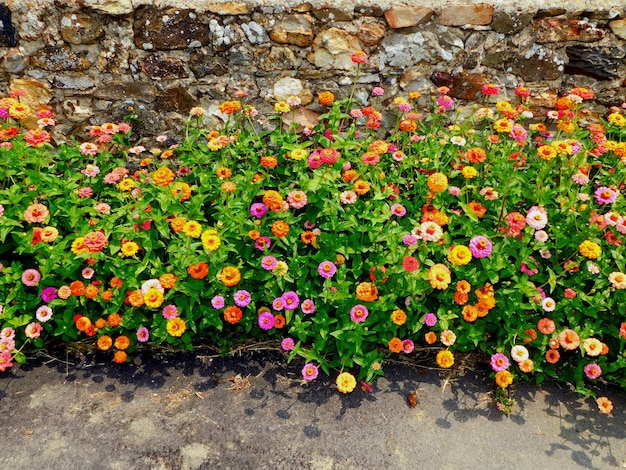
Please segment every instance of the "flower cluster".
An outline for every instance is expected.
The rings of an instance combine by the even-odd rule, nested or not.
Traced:
[[[128,123],[107,123],[87,129],[92,141],[54,149],[46,144],[45,131],[25,131],[18,122],[32,113],[16,96],[0,100],[7,122],[2,126],[0,158],[4,166],[21,175],[0,187],[1,258],[5,263],[0,272],[1,371],[24,358],[20,348],[27,341],[40,348],[47,338],[91,338],[98,349],[112,352],[117,363],[148,342],[189,348],[201,341],[223,346],[244,337],[276,340],[290,356],[304,358],[303,380],[314,380],[320,370],[342,369],[336,381],[339,392],[352,392],[358,380],[371,383],[390,354],[411,354],[419,342],[437,351],[435,362],[443,370],[455,366],[455,353],[477,349],[489,355],[495,383],[502,391],[518,378],[555,376],[576,383],[581,390],[601,378],[625,386],[623,355],[626,338],[626,318],[620,313],[626,290],[623,243],[626,232],[626,203],[622,195],[626,173],[626,119],[617,108],[604,120],[580,128],[580,109],[590,90],[574,88],[539,120],[528,104],[529,90],[520,86],[513,101],[498,101],[500,87],[486,84],[482,91],[496,105],[477,109],[470,120],[455,119],[455,102],[444,86],[434,92],[430,112],[420,92],[393,99],[389,109],[375,109],[383,88],[373,89],[374,104],[357,107],[351,97],[339,100],[329,91],[317,97],[325,112],[314,126],[300,128],[287,114],[300,103],[297,97],[276,105],[276,127],[259,134],[253,121],[258,112],[240,99],[222,103],[218,109],[227,120],[223,129],[208,131],[202,126],[203,108],[191,110],[185,142],[170,146],[167,136],[157,136],[148,158],[145,145],[138,145]],[[398,124],[383,140],[379,130],[385,113],[394,113]],[[351,56],[358,73],[368,57],[361,50]],[[38,111],[41,126],[55,125],[50,112]]]

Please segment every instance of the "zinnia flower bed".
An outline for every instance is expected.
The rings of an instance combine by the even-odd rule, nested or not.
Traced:
[[[315,127],[300,127],[294,118],[298,98],[275,104],[276,128],[260,132],[254,123],[259,113],[242,98],[223,103],[224,128],[208,129],[202,125],[204,109],[192,109],[185,138],[158,136],[150,151],[135,142],[129,122],[107,123],[89,128],[89,141],[53,148],[46,128],[56,124],[49,110],[29,110],[16,92],[1,100],[0,163],[3,174],[0,190],[0,370],[26,360],[24,352],[56,340],[89,343],[122,364],[142,345],[165,345],[187,349],[208,344],[226,351],[244,341],[274,342],[303,364],[303,379],[316,380],[320,371],[337,376],[337,389],[345,394],[383,374],[386,359],[430,348],[438,368],[455,368],[455,352],[479,351],[487,355],[502,404],[514,380],[555,378],[573,383],[580,392],[591,394],[594,381],[607,381],[626,387],[625,215],[626,118],[617,107],[600,122],[581,121],[583,102],[594,94],[580,87],[561,97],[547,115],[537,116],[525,103],[531,91],[520,86],[508,101],[495,84],[484,87],[485,104],[462,116],[445,87],[438,89],[429,108],[417,91],[389,103],[398,120],[389,134],[381,133],[383,88],[374,88],[371,103],[364,105],[350,97],[339,100],[327,90],[318,99],[324,111]],[[39,128],[30,131],[20,124],[37,114]],[[600,410],[611,412],[604,396]]]

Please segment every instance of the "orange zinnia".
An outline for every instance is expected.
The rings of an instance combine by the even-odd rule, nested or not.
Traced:
[[[103,329],[106,326],[107,322],[102,318],[98,318],[95,323],[95,327],[99,329]]]
[[[70,285],[71,294],[75,296],[80,296],[84,294],[85,292],[85,287],[83,282],[76,280],[78,281],[73,281]]]
[[[110,282],[110,286],[113,288],[121,288],[123,284],[123,281],[120,279],[116,277],[113,277]]]
[[[109,289],[108,289],[103,292],[102,291],[101,297],[103,301],[107,301],[111,300],[113,296],[113,292]]]
[[[425,339],[426,343],[430,345],[435,343],[437,339],[437,337],[435,333],[431,331],[425,334]]]
[[[130,345],[130,339],[126,336],[124,335],[117,337],[114,343],[115,348],[120,349],[118,350],[123,350],[127,349]]]
[[[239,269],[233,266],[227,266],[222,269],[220,276],[221,281],[224,285],[229,287],[237,285],[241,279],[241,275]]]
[[[318,95],[318,99],[320,103],[320,104],[328,106],[332,105],[335,99],[335,97],[333,93],[329,91],[324,91]]]
[[[276,220],[272,225],[271,230],[274,235],[280,238],[286,236],[289,232],[290,229],[289,224],[282,220]]]
[[[195,279],[204,279],[208,274],[209,265],[205,262],[201,262],[190,265],[187,270],[190,276]]]
[[[391,352],[395,353],[399,353],[403,349],[402,340],[396,337],[394,337],[388,342],[388,346]]]
[[[82,332],[86,332],[92,325],[92,324],[91,320],[87,317],[85,316],[81,316],[75,323],[78,330]]]
[[[127,294],[128,304],[129,304],[134,307],[140,307],[144,305],[144,301],[143,294],[141,290],[132,290],[134,291],[129,291]]]
[[[98,296],[99,292],[99,288],[95,286],[92,283],[85,288],[85,292],[84,293],[86,298],[90,299],[94,299]]]
[[[126,362],[127,358],[127,354],[123,351],[118,351],[114,354],[113,361],[116,363],[121,363],[119,364]]]
[[[282,196],[276,191],[272,190],[266,190],[261,201],[272,211],[276,212],[280,211],[282,206],[283,200]]]
[[[97,341],[97,345],[98,349],[105,351],[110,349],[113,343],[112,339],[108,336],[106,335],[102,335],[104,336],[99,337]]]
[[[274,322],[274,327],[278,329],[280,329],[284,327],[286,323],[286,320],[284,316],[279,314],[274,317],[275,324]]]
[[[476,321],[478,317],[478,313],[476,307],[471,305],[465,305],[462,311],[462,315],[464,320],[471,323],[472,322]]]
[[[239,307],[235,306],[227,306],[224,311],[224,319],[228,322],[232,324],[236,324],[241,320],[242,316],[242,311]]]
[[[174,181],[175,175],[173,171],[168,167],[165,166],[158,169],[152,174],[152,178],[155,184],[162,186],[167,186]]]
[[[112,313],[107,317],[107,321],[110,326],[112,327],[116,327],[120,325],[122,319],[120,315],[117,313]]]
[[[171,273],[165,273],[159,277],[159,281],[161,285],[164,289],[169,289],[174,288],[178,279],[177,276]]]
[[[378,290],[376,286],[370,282],[361,282],[356,289],[356,295],[357,299],[367,302],[375,301],[378,296]]]

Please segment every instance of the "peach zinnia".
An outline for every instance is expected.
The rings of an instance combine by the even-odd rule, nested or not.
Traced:
[[[578,348],[580,344],[580,339],[578,334],[574,330],[570,329],[563,329],[558,336],[559,343],[564,349],[569,350],[573,350]]]

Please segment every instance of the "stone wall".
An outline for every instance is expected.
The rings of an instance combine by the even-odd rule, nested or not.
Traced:
[[[503,86],[510,97],[514,86],[524,84],[536,92],[532,102],[538,109],[552,106],[559,93],[575,86],[587,86],[596,90],[595,113],[601,113],[626,101],[626,15],[624,1],[597,0],[590,10],[590,2],[577,0],[535,1],[529,0],[441,1],[417,0],[400,2],[361,0],[312,1],[308,2],[253,0],[226,3],[218,0],[68,0],[7,0],[0,4],[0,50],[3,57],[0,75],[2,95],[9,89],[26,89],[30,103],[51,106],[59,117],[56,139],[80,134],[86,125],[123,118],[131,105],[140,118],[137,125],[141,136],[166,131],[179,132],[190,108],[198,104],[209,110],[207,125],[215,125],[220,118],[217,106],[240,90],[247,91],[247,98],[263,112],[271,110],[275,101],[297,94],[310,112],[320,111],[314,95],[327,89],[342,97],[350,92],[356,66],[349,59],[353,50],[364,49],[370,57],[358,77],[357,99],[365,103],[373,86],[385,87],[384,105],[396,96],[416,90],[423,92],[422,105],[430,106],[430,96],[440,84],[450,86],[452,96],[468,102],[480,98],[480,85],[491,82]]]

